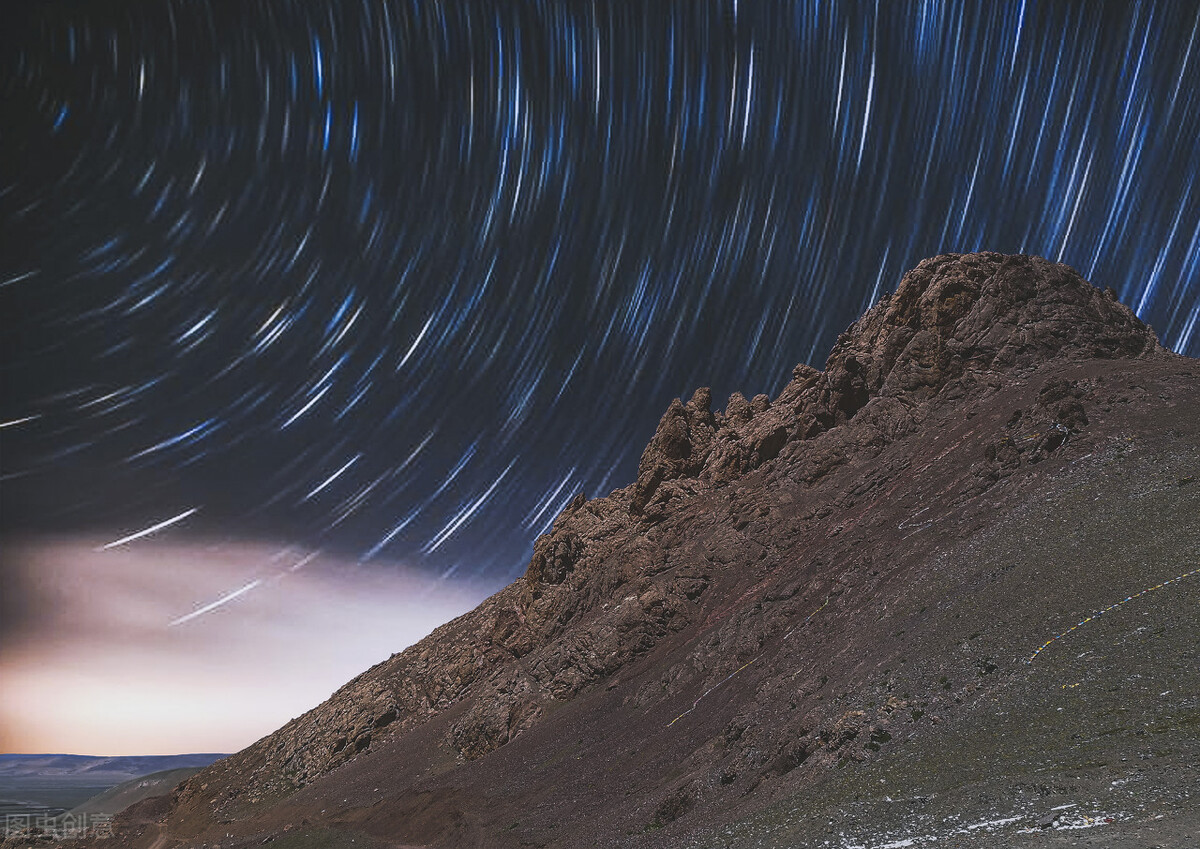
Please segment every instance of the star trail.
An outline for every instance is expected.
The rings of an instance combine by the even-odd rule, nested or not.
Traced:
[[[1200,355],[1200,9],[1192,2],[593,2],[174,2],[43,3],[8,8],[0,58],[2,400],[0,404],[0,532],[89,532],[132,548],[143,533],[268,541],[366,563],[397,562],[497,586],[523,572],[533,540],[578,491],[595,498],[633,480],[639,455],[671,398],[710,384],[719,400],[732,391],[777,393],[797,362],[821,365],[837,334],[924,256],[981,249],[1046,255],[1113,289],[1177,352]]]

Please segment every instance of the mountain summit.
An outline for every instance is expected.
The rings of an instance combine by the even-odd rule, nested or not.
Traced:
[[[1162,846],[1200,824],[1186,794],[1200,784],[1200,668],[1194,651],[1200,627],[1200,363],[1168,353],[1130,310],[1063,265],[1035,257],[981,253],[925,259],[838,339],[823,372],[802,364],[775,398],[734,395],[716,412],[708,389],[671,403],[642,456],[635,482],[602,498],[576,497],[536,543],[526,574],[475,609],[348,683],[323,704],[252,746],[205,769],[168,796],[130,808],[118,822],[119,845],[326,845],[543,846],[711,846],[912,845],[953,836],[963,846],[1050,845],[1061,829],[1089,827],[1099,842],[1152,834]]]

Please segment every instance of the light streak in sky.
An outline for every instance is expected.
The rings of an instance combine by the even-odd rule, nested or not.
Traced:
[[[16,426],[25,423],[38,419],[41,415],[33,415],[7,421],[0,422],[0,429]]]
[[[190,613],[171,621],[168,627],[173,627],[187,622],[214,610],[231,601],[247,593],[263,583],[263,579],[255,579],[242,587],[229,593],[214,601]]]
[[[112,549],[151,535],[168,527],[172,526],[197,513],[200,508],[192,508],[173,517],[158,523],[152,526],[101,546],[95,550],[103,551]]]

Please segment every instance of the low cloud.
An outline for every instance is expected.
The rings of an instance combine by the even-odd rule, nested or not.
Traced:
[[[30,542],[8,547],[6,579],[21,584],[22,627],[6,631],[0,649],[0,751],[144,754],[238,750],[320,702],[353,676],[421,638],[438,625],[473,607],[490,589],[443,581],[397,564],[370,568],[309,551],[254,543],[217,544],[148,542],[97,551],[103,540],[74,538]]]

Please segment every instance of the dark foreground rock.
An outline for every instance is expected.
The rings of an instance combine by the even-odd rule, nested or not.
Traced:
[[[370,845],[493,846],[1056,846],[1085,834],[1096,845],[1192,845],[1200,771],[1200,573],[1200,472],[1200,363],[1167,353],[1128,309],[1063,266],[1033,257],[974,254],[927,259],[838,339],[823,372],[801,365],[776,398],[732,396],[720,412],[706,389],[671,404],[644,453],[635,483],[599,499],[576,498],[537,543],[526,576],[411,648],[360,675],[323,704],[242,752],[211,766],[162,799],[130,808],[119,820],[116,846]]]

